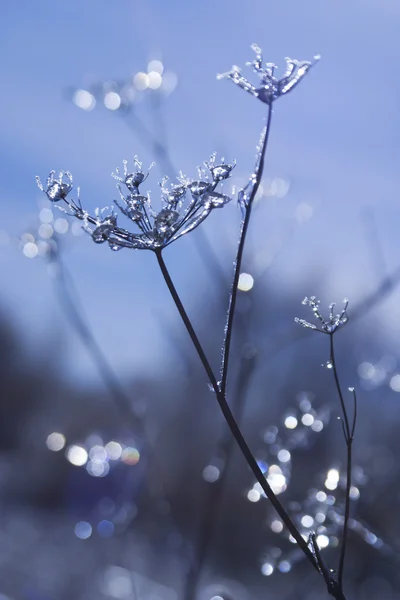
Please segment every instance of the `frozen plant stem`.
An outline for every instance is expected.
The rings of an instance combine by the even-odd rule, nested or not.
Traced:
[[[238,286],[245,242],[251,215],[253,203],[261,182],[264,168],[265,155],[268,143],[272,117],[272,103],[268,105],[268,112],[266,125],[261,140],[261,147],[255,169],[250,182],[251,188],[250,194],[244,205],[244,214],[242,222],[237,252],[234,267],[234,273],[230,295],[225,329],[221,355],[221,377],[220,388],[223,395],[225,395],[227,382],[228,370],[234,318],[238,290]]]
[[[352,446],[357,417],[357,400],[354,388],[348,388],[353,395],[354,407],[353,419],[351,426],[338,374],[334,344],[334,336],[337,331],[347,324],[348,320],[347,309],[349,301],[344,300],[344,307],[340,313],[334,314],[335,303],[330,304],[329,318],[324,317],[319,309],[320,301],[314,296],[304,298],[302,304],[307,305],[311,308],[318,325],[296,317],[295,321],[303,327],[329,336],[330,346],[330,359],[326,366],[333,371],[335,384],[341,407],[342,414],[339,418],[341,422],[347,450],[345,506],[343,524],[342,542],[339,561],[338,573],[336,577],[327,567],[322,559],[314,533],[310,534],[310,544],[314,551],[317,563],[327,585],[329,593],[336,598],[344,598],[343,585],[343,574],[348,534],[348,527],[350,508],[350,500],[352,469]]]
[[[343,574],[345,557],[348,537],[348,525],[350,510],[350,497],[352,473],[352,446],[357,416],[357,402],[355,390],[351,388],[354,400],[354,411],[353,422],[350,428],[349,419],[338,374],[335,356],[334,341],[334,333],[329,333],[330,343],[330,363],[332,367],[335,383],[341,406],[343,415],[342,422],[344,436],[346,444],[347,452],[346,479],[345,506],[343,529],[341,550],[338,571],[338,581],[341,589],[343,585]]]
[[[290,533],[296,541],[314,568],[319,571],[315,558],[308,545],[300,533],[273,491],[252,453],[239,427],[227,402],[226,395],[220,388],[206,355],[188,316],[173,282],[163,258],[162,254],[162,250],[156,250],[155,252],[163,277],[193,344],[198,354],[209,379],[221,410],[228,426],[242,452],[247,463],[264,492],[288,529]]]

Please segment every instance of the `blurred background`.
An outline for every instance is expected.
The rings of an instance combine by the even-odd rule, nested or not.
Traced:
[[[250,43],[258,42],[266,59],[284,67],[284,56],[305,60],[320,52],[322,59],[294,92],[276,102],[264,176],[248,238],[241,281],[229,386],[230,403],[269,481],[304,534],[314,529],[330,567],[337,565],[343,512],[345,452],[332,373],[322,366],[329,358],[328,340],[296,325],[293,317],[310,318],[302,297],[317,294],[324,306],[349,297],[349,325],[335,337],[339,370],[344,388],[356,386],[359,403],[346,582],[347,598],[399,600],[399,470],[400,374],[400,257],[398,239],[399,74],[396,53],[400,8],[393,0],[338,2],[246,1],[189,3],[157,0],[3,1],[0,7],[1,88],[0,99],[0,282],[1,417],[0,422],[0,600],[113,599],[326,599],[324,586],[291,541],[233,445],[201,367],[150,253],[125,251],[113,254],[106,245],[96,246],[80,227],[47,202],[35,185],[35,174],[45,180],[50,169],[70,169],[86,208],[105,207],[118,198],[111,172],[138,153],[145,166],[157,161],[145,185],[157,201],[161,176],[180,172],[196,177],[196,168],[215,151],[238,164],[230,182],[243,186],[251,172],[266,107],[215,74],[253,59]],[[234,201],[164,253],[177,288],[216,370],[241,215]]]

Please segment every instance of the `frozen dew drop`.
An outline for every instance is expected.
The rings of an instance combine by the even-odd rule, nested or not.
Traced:
[[[213,166],[211,169],[211,173],[214,181],[217,182],[228,179],[233,168],[233,166],[232,165],[224,164],[219,164],[221,165]]]
[[[179,218],[179,214],[177,211],[169,209],[162,209],[156,217],[154,221],[155,227],[159,233],[163,234],[167,232],[176,223]]]
[[[209,183],[205,181],[193,181],[187,185],[188,189],[191,194],[196,197],[204,195],[208,190],[210,187],[210,183]]]
[[[111,250],[115,252],[119,251],[123,249],[123,247],[122,245],[115,242],[116,241],[109,240],[109,246]]]
[[[71,185],[64,182],[61,183],[57,182],[53,182],[48,188],[46,192],[47,196],[53,202],[57,202],[65,199],[70,191],[71,191],[72,187]]]
[[[92,238],[95,243],[103,243],[108,240],[114,229],[116,222],[114,217],[110,217],[110,218],[101,223],[96,227],[92,233]]]

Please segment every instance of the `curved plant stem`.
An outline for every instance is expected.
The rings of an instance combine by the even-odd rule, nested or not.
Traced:
[[[226,395],[221,392],[217,381],[206,355],[188,316],[173,282],[163,258],[161,249],[154,252],[155,253],[166,284],[178,310],[180,316],[184,324],[206,372],[226,422],[230,430],[242,452],[247,463],[264,492],[307,558],[315,569],[319,572],[319,569],[314,557],[313,553],[273,491],[252,453],[242,433],[226,400]]]
[[[343,572],[348,539],[348,526],[350,511],[350,497],[352,473],[352,446],[357,416],[357,398],[353,389],[354,405],[354,414],[352,426],[350,427],[349,419],[338,374],[335,356],[333,333],[329,335],[330,339],[330,364],[331,362],[336,387],[338,394],[342,410],[343,418],[342,422],[347,451],[346,480],[345,505],[343,528],[341,551],[340,555],[338,571],[338,581],[341,588],[343,585]]]
[[[246,200],[244,217],[242,223],[236,256],[234,264],[234,273],[230,295],[224,339],[222,347],[221,376],[221,391],[225,394],[227,382],[228,369],[233,328],[233,324],[238,290],[238,285],[245,243],[252,210],[253,203],[261,182],[264,167],[265,155],[268,143],[272,117],[272,103],[268,107],[268,112],[267,121],[261,139],[261,145],[257,159],[256,167],[249,183],[250,193]],[[246,192],[246,188],[242,191]]]

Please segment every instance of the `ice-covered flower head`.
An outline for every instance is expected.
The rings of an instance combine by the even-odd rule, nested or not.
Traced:
[[[306,74],[311,67],[319,60],[320,56],[314,56],[313,61],[300,61],[286,58],[287,66],[282,78],[278,79],[275,75],[276,65],[272,63],[263,63],[262,51],[257,44],[252,44],[251,48],[256,54],[256,58],[252,61],[245,64],[250,65],[260,78],[260,86],[255,86],[241,75],[240,68],[234,65],[229,72],[217,75],[217,79],[227,78],[252,95],[258,98],[264,103],[271,105],[276,99],[292,90]]]
[[[68,172],[61,172],[58,180],[54,179],[54,170],[50,174],[45,188],[37,177],[38,186],[52,202],[63,202],[65,212],[83,221],[85,229],[96,243],[107,242],[113,251],[123,248],[158,250],[164,248],[183,235],[196,228],[210,213],[215,208],[221,207],[230,201],[231,197],[216,190],[218,186],[229,177],[236,163],[225,163],[224,158],[216,164],[216,153],[209,160],[204,162],[204,167],[199,167],[197,179],[190,179],[180,173],[177,183],[170,183],[167,176],[160,181],[161,193],[161,208],[157,211],[153,208],[149,192],[143,193],[140,188],[149,175],[143,171],[143,164],[134,156],[134,168],[130,172],[127,161],[123,161],[123,174],[117,169],[113,176],[118,182],[117,186],[121,200],[114,202],[122,214],[136,225],[138,232],[131,232],[118,226],[117,217],[112,207],[96,211],[93,217],[83,209],[78,195],[76,201],[70,197],[73,187],[72,175]]]
[[[339,329],[345,325],[348,321],[347,309],[348,305],[348,300],[344,299],[344,307],[340,313],[334,314],[335,303],[331,303],[329,306],[329,318],[323,317],[319,309],[320,301],[314,296],[309,297],[305,297],[302,304],[310,307],[314,315],[320,324],[319,328],[318,326],[303,319],[295,317],[295,322],[306,328],[312,329],[324,333],[332,335]]]

